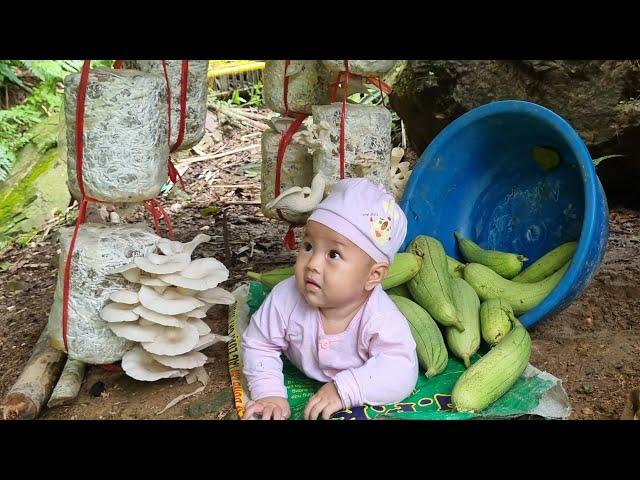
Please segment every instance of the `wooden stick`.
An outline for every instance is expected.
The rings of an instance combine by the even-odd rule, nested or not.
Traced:
[[[226,185],[211,185],[210,188],[248,188],[259,189],[261,185],[257,184],[238,184],[234,185],[230,184],[228,185],[224,184]]]
[[[259,121],[253,120],[235,112],[235,111],[222,108],[218,111],[230,117],[235,118],[252,126],[261,130],[266,130],[270,128],[269,126]]]
[[[258,113],[247,111],[241,108],[237,109],[232,109],[233,113],[235,113],[239,115],[244,116],[250,119],[258,121],[266,120],[270,120],[270,118],[264,115]],[[225,113],[230,109],[223,109],[222,112]]]
[[[259,136],[262,135],[262,132],[253,132],[242,136],[242,138],[250,138],[255,136]]]
[[[206,155],[198,157],[189,157],[185,159],[180,161],[177,165],[194,163],[197,162],[217,159],[234,154],[260,147],[260,144],[253,144],[248,146],[242,147],[224,152],[213,154]]]
[[[46,403],[59,376],[66,356],[64,352],[56,349],[51,345],[48,329],[45,327],[38,340],[29,359],[26,364],[21,374],[5,398],[3,415],[5,419],[34,419],[39,413],[41,408]]]
[[[232,200],[226,201],[222,200],[222,204],[223,203],[227,205],[259,205],[261,204],[261,200],[240,201],[236,201]]]
[[[224,209],[222,210],[223,218],[223,240],[225,255],[227,262],[231,260],[231,251],[229,241],[229,233],[226,214],[226,210]]]
[[[67,404],[76,398],[80,390],[84,378],[86,366],[84,362],[74,359],[68,358],[57,384],[47,404],[48,408]]]

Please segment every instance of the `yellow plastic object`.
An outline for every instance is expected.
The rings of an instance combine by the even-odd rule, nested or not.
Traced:
[[[216,91],[220,94],[227,94],[235,90],[246,90],[257,83],[261,80],[265,62],[254,60],[209,60],[208,78],[209,88]]]
[[[225,75],[229,75],[243,73],[245,72],[264,69],[265,63],[266,62],[254,60],[210,60],[209,63],[208,78],[213,78]]]

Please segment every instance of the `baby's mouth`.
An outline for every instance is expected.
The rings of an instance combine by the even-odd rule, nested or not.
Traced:
[[[311,279],[306,277],[305,282],[306,289],[312,291],[316,291],[320,290],[320,285]]]

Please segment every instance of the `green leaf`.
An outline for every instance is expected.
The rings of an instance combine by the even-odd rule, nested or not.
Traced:
[[[221,212],[221,208],[216,206],[211,206],[213,207],[208,207],[201,210],[200,213],[203,217],[206,217],[219,214]]]
[[[10,64],[4,63],[7,61],[0,61],[0,84],[2,84],[5,78],[17,85],[27,90],[27,88],[24,84],[14,73],[12,68]]]
[[[242,173],[245,177],[249,178],[253,178],[261,174],[261,162],[257,162],[255,163],[249,163],[245,164],[238,168],[238,173]]]
[[[624,155],[618,154],[611,154],[613,155],[608,155],[596,158],[597,159],[593,159],[593,165],[596,166],[604,160],[611,158],[618,157],[624,157]]]

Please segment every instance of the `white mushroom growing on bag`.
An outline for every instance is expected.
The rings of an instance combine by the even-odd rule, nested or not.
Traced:
[[[138,284],[132,289],[121,289],[110,294],[110,302],[102,308],[100,315],[116,336],[139,344],[124,354],[122,361],[122,367],[126,374],[140,381],[154,381],[162,378],[183,377],[195,369],[203,368],[208,358],[199,351],[220,341],[228,341],[229,337],[214,334],[203,319],[213,304],[232,304],[235,300],[232,294],[217,286],[227,280],[229,275],[227,268],[215,258],[204,258],[191,261],[191,254],[198,245],[211,239],[208,235],[199,234],[191,242],[185,243],[161,239],[156,242],[156,251],[149,250],[144,256],[134,258],[132,263],[116,269],[131,283]]]
[[[396,147],[391,150],[390,173],[390,181],[389,179],[390,192],[395,198],[398,203],[401,200],[408,180],[412,172],[409,168],[410,165],[408,161],[400,162],[404,155],[404,148]]]

